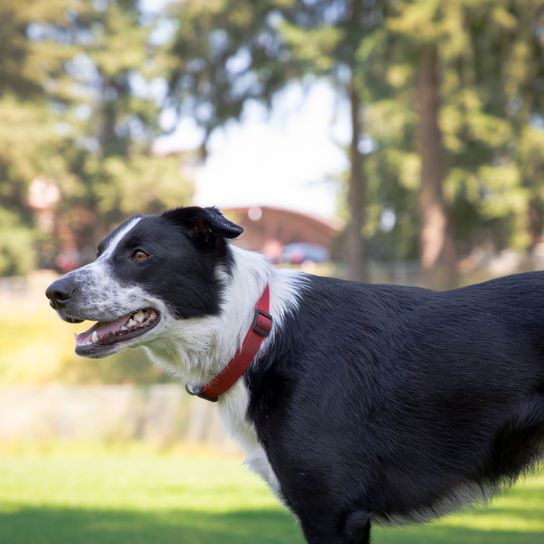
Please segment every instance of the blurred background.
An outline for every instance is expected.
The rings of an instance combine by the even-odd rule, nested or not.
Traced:
[[[188,398],[181,386],[152,367],[137,349],[98,362],[75,358],[70,326],[60,322],[49,308],[42,291],[54,277],[93,260],[97,242],[117,223],[133,213],[154,213],[180,205],[216,205],[247,230],[237,244],[264,253],[276,265],[353,279],[448,288],[513,272],[544,267],[544,3],[534,0],[63,0],[0,0],[0,302],[5,309],[0,318],[0,543],[212,543],[302,543],[297,525],[265,488],[242,467],[238,448],[223,433],[213,406]],[[544,479],[536,474],[491,505],[423,527],[379,530],[377,543],[537,543],[544,539]]]

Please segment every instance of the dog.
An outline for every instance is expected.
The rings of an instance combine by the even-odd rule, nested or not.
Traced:
[[[515,275],[445,292],[412,287],[366,284],[272,268],[263,255],[238,249],[229,242],[244,230],[224,217],[217,208],[182,207],[154,216],[134,216],[99,243],[97,259],[53,282],[46,291],[51,305],[66,322],[97,321],[89,330],[76,336],[76,354],[96,359],[127,348],[141,346],[155,364],[187,383],[189,392],[217,402],[224,423],[246,452],[248,465],[262,477],[298,519],[308,544],[368,544],[372,522],[424,521],[499,491],[536,465],[544,451],[544,272]]]

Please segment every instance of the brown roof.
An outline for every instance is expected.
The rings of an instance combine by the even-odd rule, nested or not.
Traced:
[[[262,249],[266,243],[274,240],[283,245],[296,242],[319,244],[331,249],[333,241],[341,230],[341,223],[336,220],[329,220],[320,218],[307,214],[287,209],[264,206],[258,207],[245,207],[221,208],[228,218],[245,228],[245,232],[236,243],[243,248],[255,250]]]

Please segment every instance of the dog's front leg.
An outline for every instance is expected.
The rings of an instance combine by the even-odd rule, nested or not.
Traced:
[[[312,519],[307,519],[299,518],[305,538],[308,544],[370,544],[371,523],[370,516],[367,512],[358,510],[350,513],[342,520],[333,521],[331,517],[325,516],[318,519],[312,516]]]

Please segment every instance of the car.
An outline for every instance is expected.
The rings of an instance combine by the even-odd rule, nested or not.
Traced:
[[[291,243],[284,246],[279,260],[284,263],[295,264],[301,264],[305,262],[310,262],[321,263],[330,260],[330,254],[327,248],[319,244],[299,243]]]

